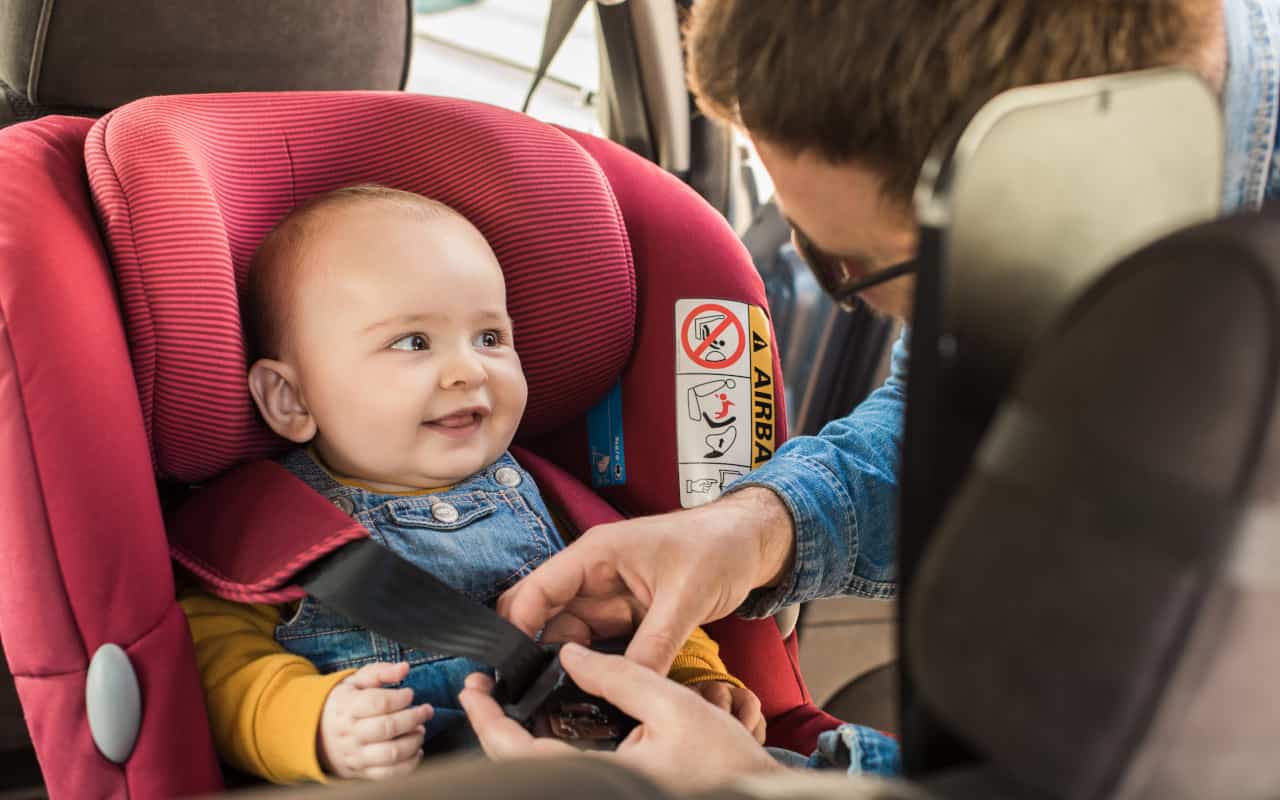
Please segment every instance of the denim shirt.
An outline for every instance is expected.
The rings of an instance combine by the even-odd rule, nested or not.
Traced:
[[[829,422],[816,436],[795,437],[779,448],[771,460],[730,486],[730,492],[750,486],[764,486],[774,491],[787,507],[796,530],[795,570],[790,577],[772,590],[754,592],[738,611],[745,616],[768,616],[788,605],[841,594],[890,599],[895,593],[894,572],[898,461],[902,440],[907,378],[909,334],[906,330],[894,345],[889,378],[846,417]]]
[[[1224,213],[1258,210],[1264,202],[1280,198],[1280,171],[1277,167],[1277,94],[1280,89],[1280,0],[1223,0],[1228,49],[1228,63],[1222,103],[1226,126],[1226,143],[1223,200]]]
[[[339,483],[303,450],[294,450],[281,459],[281,464],[368,529],[374,540],[478,602],[492,606],[500,594],[564,546],[532,477],[507,453],[483,471],[450,488],[431,494],[407,496],[381,493]],[[370,663],[408,661],[411,670],[402,685],[414,689],[414,704],[431,703],[437,711],[427,731],[428,738],[464,719],[456,699],[469,672],[492,672],[480,662],[410,648],[357,625],[307,595],[293,616],[276,627],[275,638],[286,650],[309,659],[322,673],[363,666]]]
[[[772,460],[729,487],[730,492],[754,485],[774,490],[789,510],[797,534],[794,573],[773,590],[753,593],[738,611],[745,616],[766,616],[794,603],[842,595],[887,598],[895,594],[894,568],[898,473],[904,411],[909,342],[905,334],[894,346],[891,373],[886,383],[844,418],[829,423],[815,436],[795,438],[779,449]],[[1258,209],[1263,201],[1280,197],[1280,171],[1277,167],[1277,93],[1280,89],[1280,0],[1223,0],[1229,62],[1222,100],[1226,128],[1223,199],[1223,213]]]

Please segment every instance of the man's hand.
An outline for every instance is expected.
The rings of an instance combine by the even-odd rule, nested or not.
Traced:
[[[317,747],[320,763],[325,772],[339,777],[375,779],[410,773],[422,758],[422,742],[426,723],[434,714],[430,705],[410,706],[414,693],[410,688],[388,689],[383,686],[401,682],[409,672],[408,663],[391,664],[382,662],[367,665],[338,684],[330,693],[323,707],[317,738]]]
[[[752,487],[696,509],[594,527],[499,598],[498,611],[531,636],[545,627],[544,640],[585,642],[635,633],[626,652],[627,657],[663,675],[695,626],[731,614],[754,588],[775,584],[790,568],[795,537],[786,507],[769,489]]]
[[[571,643],[560,651],[561,664],[581,689],[607,700],[640,722],[614,753],[597,753],[598,758],[615,759],[669,787],[689,791],[720,785],[734,778],[783,769],[733,716],[703,699],[698,694],[626,658],[593,652]],[[534,738],[526,729],[506,716],[491,695],[493,680],[481,674],[470,675],[459,699],[486,753],[494,759],[571,755],[579,751],[559,740]]]
[[[735,717],[751,733],[758,743],[763,744],[766,736],[766,722],[763,716],[760,700],[751,690],[721,681],[706,681],[689,687],[709,702]]]

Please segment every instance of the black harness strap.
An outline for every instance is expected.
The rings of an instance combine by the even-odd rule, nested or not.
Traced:
[[[395,641],[423,650],[479,660],[495,668],[511,702],[521,701],[540,675],[556,660],[554,649],[543,648],[491,609],[475,601],[369,538],[350,543],[308,567],[299,577],[299,584],[320,602],[358,624]]]
[[[613,749],[638,723],[607,702],[587,694],[575,685],[559,663],[559,645],[539,645],[491,609],[475,601],[371,539],[359,539],[312,564],[298,575],[298,583],[313,597],[355,623],[404,645],[457,657],[469,657],[494,667],[499,678],[493,694],[508,716],[526,725],[537,735],[550,735],[590,749]],[[592,644],[596,649],[621,655],[626,642],[614,640]]]

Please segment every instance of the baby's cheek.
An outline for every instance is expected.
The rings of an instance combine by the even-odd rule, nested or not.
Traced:
[[[519,384],[503,391],[504,395],[500,402],[506,416],[514,420],[516,425],[522,419],[527,408],[528,393],[526,384],[521,380]]]

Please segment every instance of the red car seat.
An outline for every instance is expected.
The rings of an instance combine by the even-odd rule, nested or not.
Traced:
[[[236,300],[250,255],[269,227],[299,200],[337,186],[372,180],[428,194],[459,208],[487,235],[503,266],[531,396],[518,441],[548,492],[582,528],[617,510],[632,516],[678,508],[681,488],[676,452],[678,300],[711,299],[765,307],[764,290],[746,253],[724,221],[679,181],[617,145],[484,105],[382,92],[183,96],[138,101],[97,122],[54,116],[0,130],[0,398],[4,404],[0,481],[0,632],[51,796],[173,796],[220,786],[185,620],[176,601],[155,480],[209,484],[196,495],[204,507],[234,517],[251,498],[217,474],[282,447],[256,420],[243,383],[245,360]],[[730,619],[711,625],[728,665],[762,697],[772,743],[808,751],[818,733],[838,722],[813,706],[798,669],[795,636],[784,642],[772,622]],[[301,540],[283,535],[278,553],[248,552],[229,536],[203,543],[188,525],[179,533],[185,561],[228,596],[266,599],[295,593],[289,578],[305,563],[359,532],[336,533],[307,552],[291,550]],[[92,657],[111,642],[122,647],[140,688],[141,716],[136,738],[114,764],[98,752],[112,725],[89,725],[85,681]],[[592,494],[585,412],[620,381],[627,482]],[[780,379],[772,381],[777,443],[785,437]],[[293,517],[294,529],[334,521],[310,510]],[[118,659],[97,676],[129,680]]]

